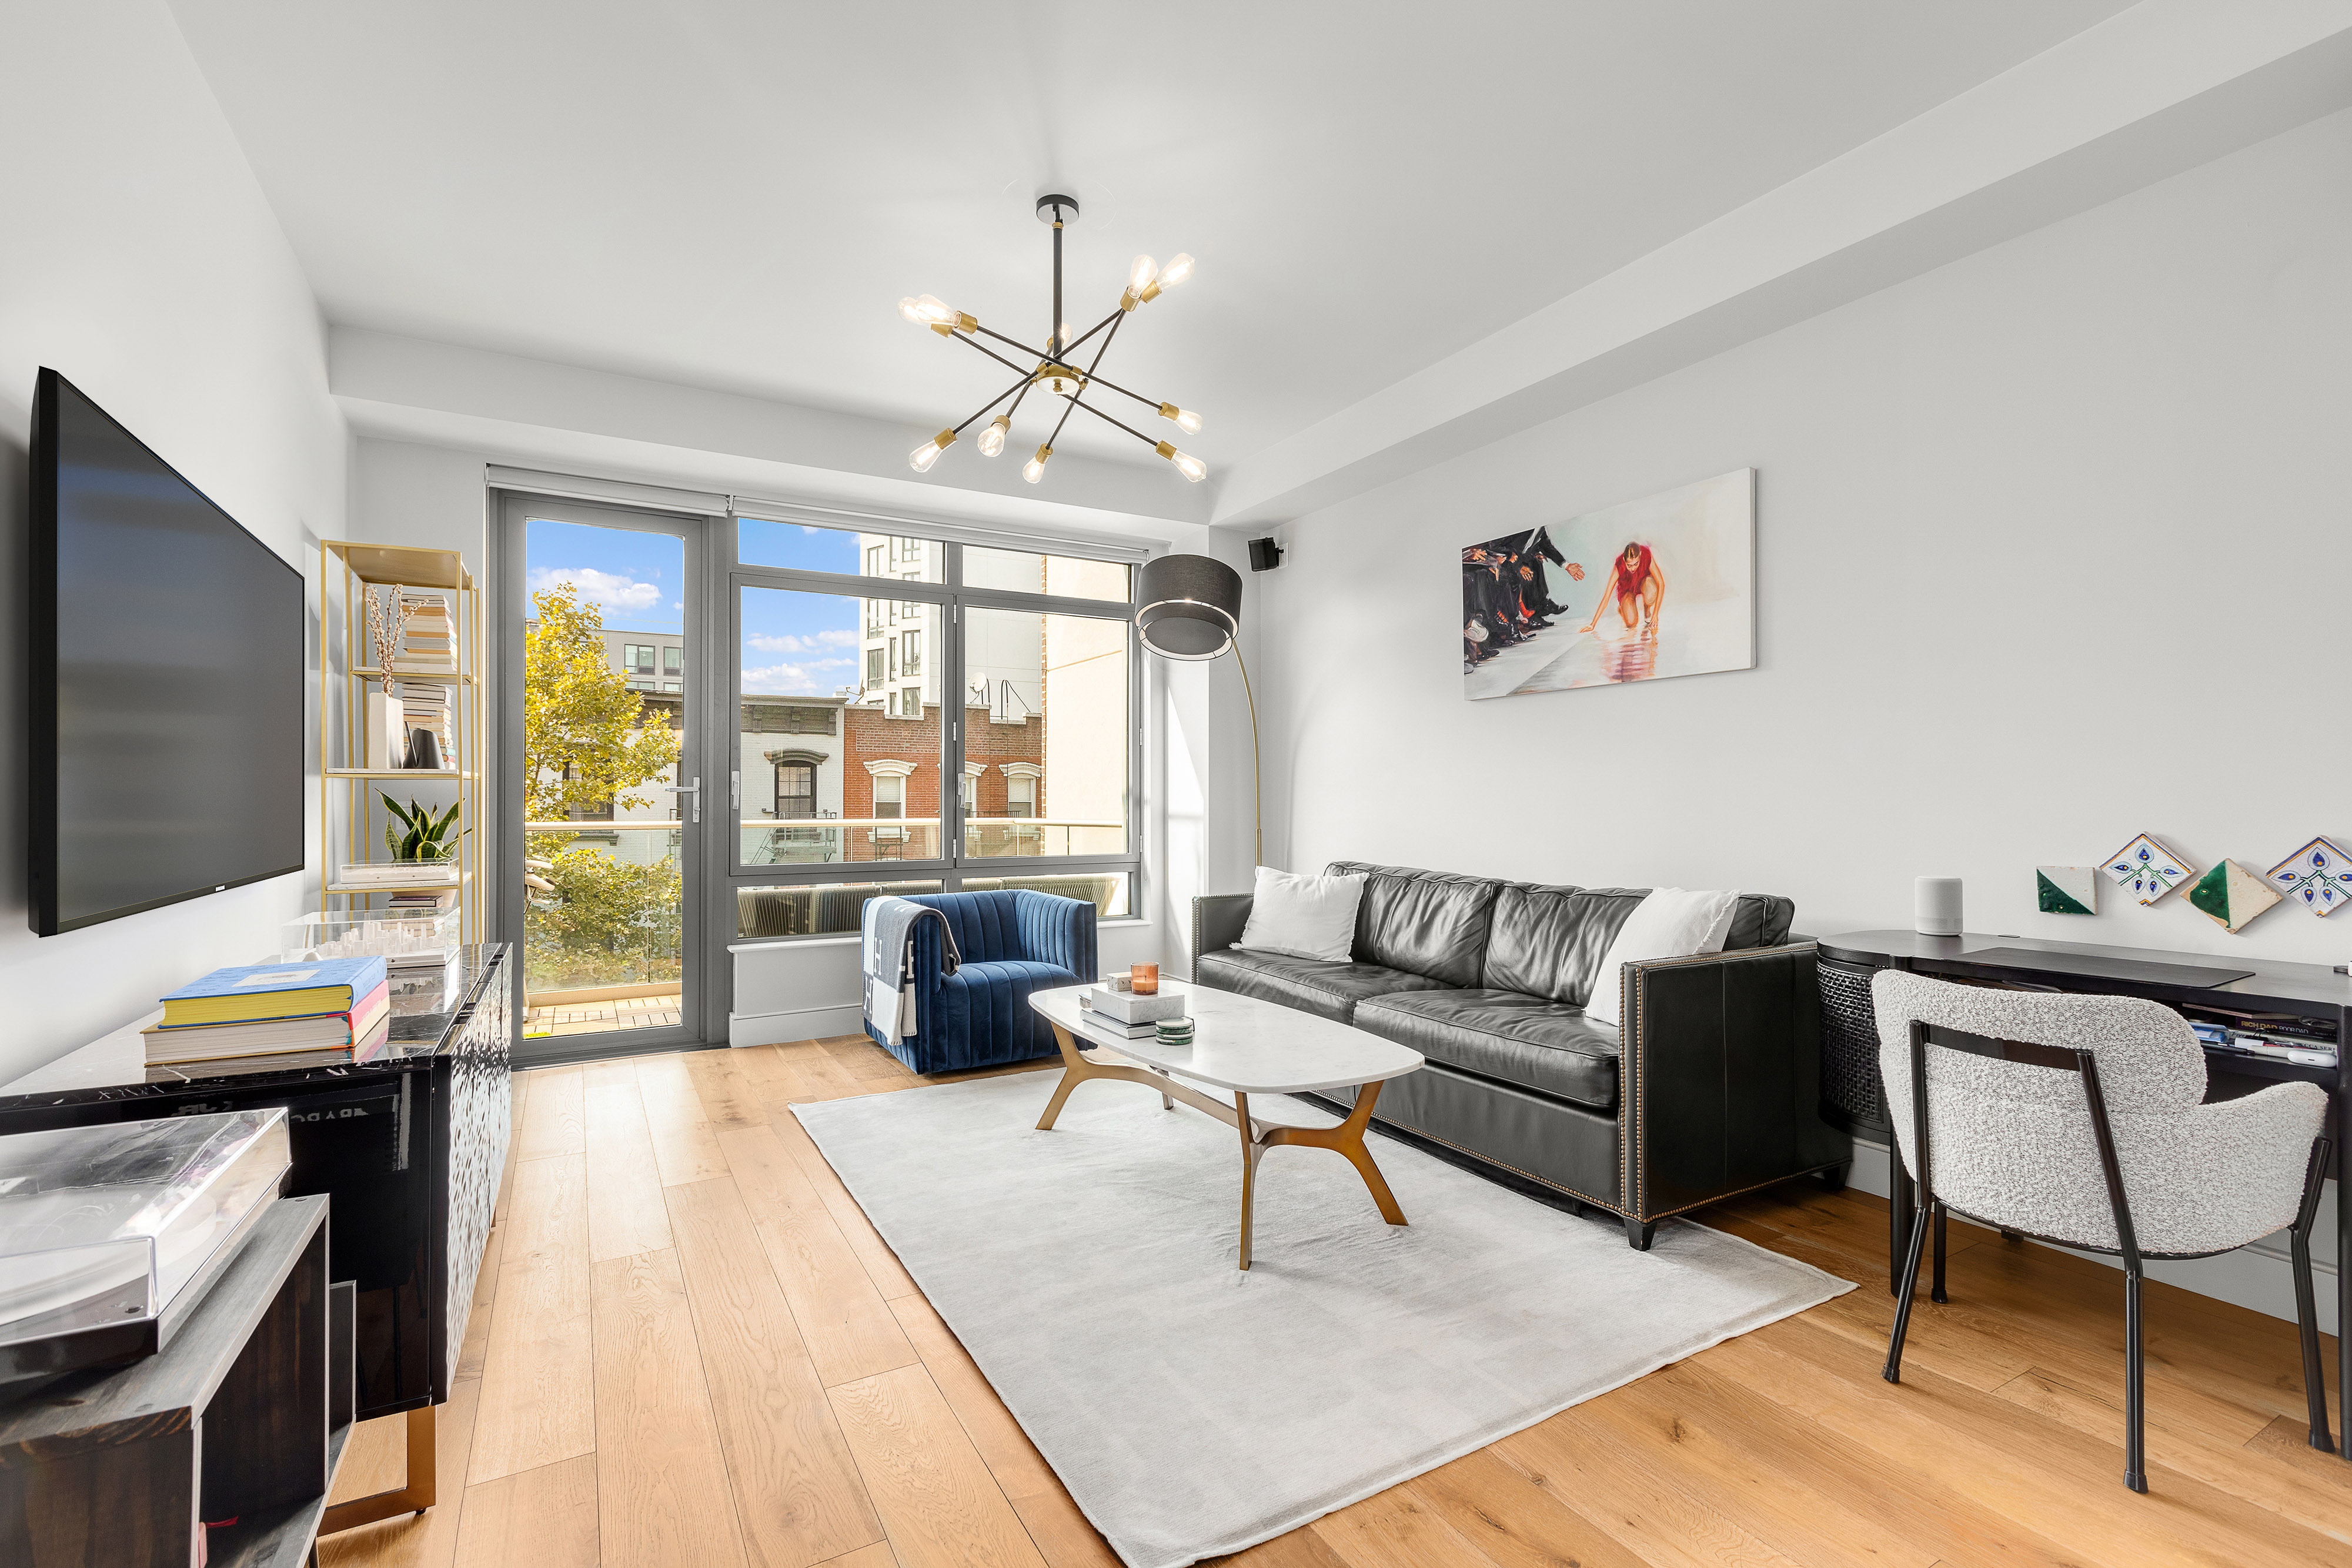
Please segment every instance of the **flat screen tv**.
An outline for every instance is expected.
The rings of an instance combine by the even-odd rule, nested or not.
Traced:
[[[32,436],[29,615],[28,852],[30,925],[51,936],[303,869],[304,861],[305,600],[303,577],[58,373],[39,371]]]

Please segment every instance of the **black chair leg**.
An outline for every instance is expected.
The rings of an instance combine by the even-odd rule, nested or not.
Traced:
[[[1643,1221],[1632,1216],[1623,1216],[1623,1223],[1628,1244],[1636,1250],[1646,1251],[1652,1248],[1655,1228],[1655,1221]]]
[[[2146,1493],[2144,1372],[2141,1273],[2136,1267],[2126,1271],[2126,1485],[2135,1492]]]
[[[1948,1300],[1946,1288],[1947,1230],[1947,1207],[1939,1199],[1933,1206],[1933,1262],[1931,1299],[1937,1303],[1947,1303]]]
[[[1891,1332],[1888,1354],[1882,1376],[1889,1383],[1900,1383],[1900,1364],[1924,1246],[1927,1237],[1928,1217],[1923,1209],[1914,1213],[1904,1266],[1895,1290],[1897,1304]]]
[[[2309,1446],[2322,1452],[2336,1452],[2330,1428],[2307,1237],[2300,1230],[2290,1233],[2293,1269],[2309,1422]]]
[[[1892,1159],[1889,1239],[1890,1295],[1896,1294],[1904,1260],[1910,1249],[1911,1220],[1916,1211],[1916,1186],[1898,1151]]]
[[[2305,1193],[2296,1222],[2290,1229],[2291,1252],[2309,1423],[2309,1446],[2318,1451],[2335,1453],[2329,1425],[2318,1322],[2311,1270],[2309,1239],[2329,1158],[2330,1140],[2316,1139],[2307,1172]]]

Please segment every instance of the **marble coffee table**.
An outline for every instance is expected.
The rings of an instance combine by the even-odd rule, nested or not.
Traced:
[[[1157,1091],[1169,1110],[1176,1100],[1237,1128],[1241,1137],[1242,1174],[1239,1268],[1251,1267],[1253,1189],[1255,1166],[1267,1149],[1283,1145],[1334,1149],[1355,1165],[1385,1221],[1399,1226],[1407,1223],[1363,1140],[1381,1083],[1422,1068],[1422,1054],[1352,1027],[1239,994],[1163,979],[1162,990],[1182,995],[1196,1034],[1191,1046],[1168,1048],[1150,1039],[1114,1040],[1086,1029],[1078,986],[1035,992],[1030,1003],[1054,1028],[1066,1069],[1037,1127],[1050,1131],[1074,1088],[1091,1080],[1136,1082]],[[1338,1127],[1312,1128],[1276,1124],[1250,1113],[1248,1096],[1324,1090],[1360,1084],[1351,1113]],[[1195,1082],[1231,1092],[1231,1105],[1191,1087]]]

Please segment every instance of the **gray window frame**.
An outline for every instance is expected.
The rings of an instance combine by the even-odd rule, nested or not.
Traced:
[[[881,588],[900,603],[940,606],[940,649],[926,653],[938,665],[942,698],[939,764],[944,800],[938,857],[785,866],[744,864],[731,807],[713,840],[713,862],[711,915],[715,930],[732,931],[737,891],[744,887],[939,880],[944,892],[959,891],[965,877],[992,880],[1091,872],[1121,872],[1129,877],[1127,919],[1139,919],[1148,904],[1144,810],[1147,721],[1143,653],[1133,626],[1135,573],[1141,563],[1122,552],[1092,555],[1082,546],[1057,544],[1028,552],[1109,561],[1129,569],[1129,597],[1123,602],[963,586],[963,544],[926,531],[918,519],[876,518],[860,530],[927,543],[944,552],[940,583],[748,564],[740,560],[739,517],[732,515],[714,525],[709,569],[730,622],[725,647],[714,647],[708,658],[719,658],[730,674],[725,691],[709,693],[706,726],[740,708],[740,590],[747,587],[835,594],[850,600],[876,599]],[[965,786],[962,705],[953,697],[966,689],[962,612],[968,608],[1092,616],[1127,622],[1129,745],[1125,849],[1118,853],[1058,856],[970,856],[963,853],[965,820],[971,804]],[[778,937],[731,937],[734,943],[789,944],[839,939],[840,932]],[[729,800],[723,779],[709,798],[716,807]],[[1018,543],[989,548],[1020,549]]]

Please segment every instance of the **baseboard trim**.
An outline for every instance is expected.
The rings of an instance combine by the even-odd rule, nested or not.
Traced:
[[[844,1005],[824,1006],[755,1013],[730,1013],[728,1044],[736,1047],[786,1043],[863,1032],[863,1016],[861,1004],[854,1002]]]

